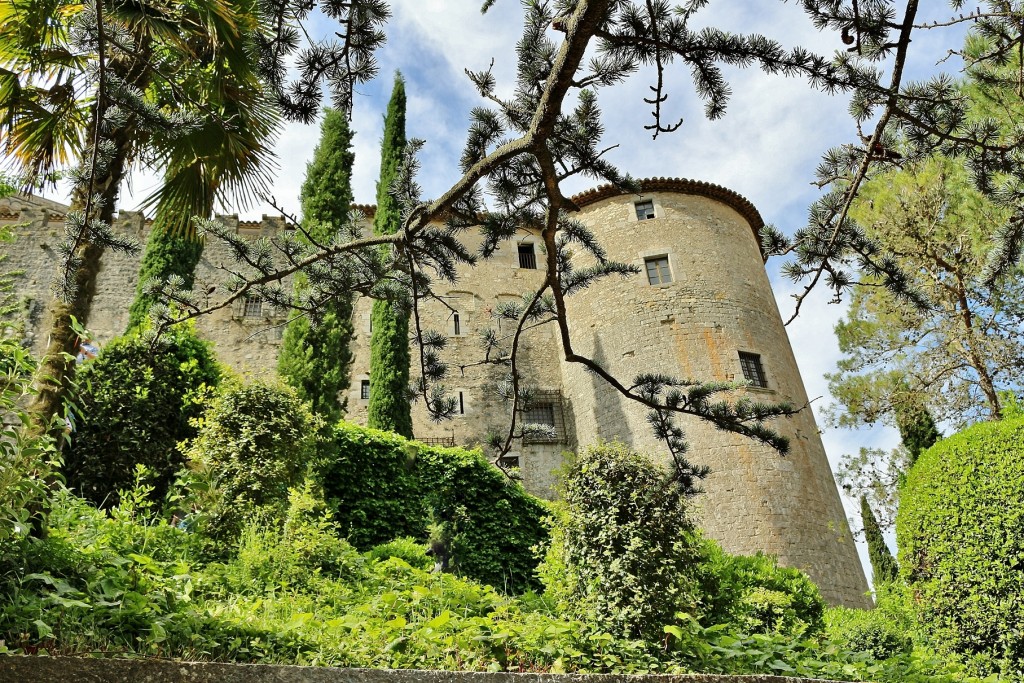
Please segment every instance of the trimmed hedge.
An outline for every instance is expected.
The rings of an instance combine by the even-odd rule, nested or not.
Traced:
[[[979,671],[1020,671],[1024,666],[1024,418],[978,424],[944,440],[924,452],[909,473],[901,495],[897,529],[901,573],[914,595],[920,621],[940,647],[961,655]]]
[[[542,520],[548,514],[545,505],[499,471],[477,451],[426,446],[391,433],[339,423],[323,451],[319,475],[329,504],[333,507],[340,528],[352,544],[363,551],[404,536],[425,540],[439,526],[458,573],[511,593],[520,593],[537,585],[534,572],[537,561],[534,547],[546,542],[547,532]]]

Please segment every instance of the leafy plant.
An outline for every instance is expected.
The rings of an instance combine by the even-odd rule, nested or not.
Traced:
[[[195,428],[189,423],[201,413],[203,395],[220,381],[221,372],[209,344],[199,339],[191,329],[181,327],[154,343],[140,336],[128,336],[116,339],[103,348],[96,359],[83,364],[77,376],[76,410],[63,470],[68,486],[98,505],[111,506],[118,504],[118,491],[132,487],[137,465],[144,465],[152,474],[153,495],[159,500],[166,494],[176,473],[185,462],[177,447],[178,442],[195,436]]]
[[[548,554],[551,565],[543,571],[547,588],[569,613],[592,619],[604,628],[627,637],[659,638],[664,625],[674,621],[677,612],[693,614],[701,610],[702,594],[699,575],[707,547],[687,515],[686,491],[648,459],[620,444],[598,444],[583,452],[566,470],[561,490],[565,512],[553,518],[556,532]]]
[[[455,572],[516,594],[536,585],[534,570],[537,562],[533,548],[547,539],[542,521],[547,512],[543,502],[526,493],[518,483],[512,482],[478,452],[460,449],[429,447],[396,435],[341,423],[334,428],[333,437],[323,448],[319,476],[343,533],[357,548],[366,549],[404,536],[425,540],[432,520],[442,526]]]
[[[1024,668],[1024,574],[1021,563],[1024,549],[1024,418],[978,424],[943,440],[922,454],[907,476],[897,520],[897,535],[901,576],[913,593],[920,623],[940,649],[959,654],[980,672],[1021,672]]]
[[[234,538],[243,526],[243,522],[255,516],[265,520],[284,519],[289,503],[289,489],[300,485],[314,456],[319,422],[290,387],[258,381],[248,384],[230,383],[210,401],[206,411],[194,423],[198,430],[195,438],[187,444],[185,455],[203,486],[196,503],[208,525],[206,531],[215,538],[226,540]]]

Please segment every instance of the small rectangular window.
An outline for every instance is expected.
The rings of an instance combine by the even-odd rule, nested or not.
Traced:
[[[453,315],[453,335],[457,336],[461,335],[461,323],[459,313],[455,312]]]
[[[519,267],[525,269],[537,269],[537,262],[534,244],[530,243],[518,244]]]
[[[506,470],[520,467],[520,457],[517,455],[508,455],[500,458],[498,462],[499,467]]]
[[[672,279],[667,256],[660,256],[645,259],[645,267],[649,284],[654,285],[670,283]]]
[[[767,383],[760,356],[757,354],[739,352],[739,358],[743,375],[746,380],[750,382],[753,386],[761,388],[767,388]]]
[[[360,396],[361,400],[368,400],[370,396],[370,380],[361,380],[360,389]]]
[[[243,317],[249,318],[262,316],[262,299],[257,296],[248,296],[244,299],[243,310]]]
[[[635,204],[636,215],[638,220],[646,220],[655,218],[655,213],[653,200],[637,201]]]

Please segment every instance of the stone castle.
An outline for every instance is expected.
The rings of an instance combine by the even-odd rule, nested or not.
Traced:
[[[662,178],[643,181],[644,195],[628,195],[608,185],[575,196],[579,219],[592,229],[612,260],[636,264],[642,271],[631,278],[608,278],[565,300],[575,349],[626,382],[644,371],[716,381],[748,381],[749,386],[734,393],[806,407],[806,393],[766,274],[757,236],[763,221],[753,204],[730,190],[703,182]],[[830,603],[866,607],[868,587],[810,408],[774,425],[792,441],[788,456],[690,417],[681,420],[691,447],[689,458],[712,469],[695,506],[703,529],[731,552],[775,554],[782,564],[807,571]],[[432,443],[474,446],[507,429],[509,408],[495,389],[505,369],[481,364],[480,332],[487,328],[508,334],[492,313],[505,301],[518,301],[542,282],[540,235],[527,229],[477,268],[462,268],[457,284],[440,293],[447,305],[427,301],[421,311],[425,328],[447,332],[450,342],[443,356],[450,368],[446,388],[459,405],[454,420],[431,423],[421,401],[412,405],[416,438]],[[664,444],[655,439],[645,419],[645,408],[624,398],[580,365],[563,362],[556,326],[549,324],[530,329],[523,338],[520,370],[536,392],[522,419],[551,427],[551,433],[519,439],[508,464],[519,466],[527,490],[549,496],[564,453],[601,440],[619,440],[666,459]],[[12,197],[0,201],[0,225],[13,225],[19,238],[4,247],[11,256],[4,267],[25,271],[17,285],[26,319],[25,341],[39,351],[44,347],[46,301],[59,256],[55,247],[62,240],[64,206],[36,198]],[[273,374],[286,316],[251,297],[198,321],[199,333],[214,342],[220,359],[245,375]],[[88,326],[99,345],[124,331],[136,283],[139,257],[105,254]],[[365,425],[369,383],[370,300],[359,299],[355,307],[354,359],[345,419]],[[226,247],[209,242],[197,272],[197,287],[222,280],[220,266],[231,262]],[[229,215],[220,221],[243,236],[271,236],[286,228],[279,218],[247,223]],[[144,241],[149,225],[140,213],[121,212],[117,228]],[[374,207],[357,207],[368,219]]]

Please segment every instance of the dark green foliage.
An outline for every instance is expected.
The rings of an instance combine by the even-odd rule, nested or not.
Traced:
[[[828,610],[826,621],[826,633],[832,641],[851,651],[869,653],[873,659],[883,660],[902,655],[907,655],[913,650],[913,641],[902,625],[894,621],[890,615],[880,610],[862,610],[838,608]]]
[[[914,595],[920,621],[938,647],[960,654],[981,671],[1021,671],[1024,666],[1024,505],[1024,418],[977,424],[938,443],[922,455],[909,474],[901,493],[897,530],[901,575]]]
[[[876,586],[883,583],[889,583],[896,580],[898,575],[898,565],[886,543],[876,518],[866,496],[861,496],[860,501],[862,526],[873,572],[873,582]]]
[[[704,621],[711,624],[730,624],[743,632],[800,636],[810,635],[820,630],[825,606],[819,590],[807,576],[798,569],[779,566],[775,557],[762,554],[744,556],[727,554],[714,541],[707,541],[708,565],[702,575],[706,603]]]
[[[547,590],[568,612],[583,615],[613,632],[627,637],[662,638],[664,626],[675,621],[676,612],[698,613],[702,597],[700,567],[706,560],[704,543],[687,515],[686,492],[648,459],[620,444],[599,444],[580,454],[566,472],[561,491],[565,510],[556,518],[553,541],[543,574]]]
[[[408,438],[413,437],[409,388],[409,320],[401,305],[396,306],[387,301],[375,301],[372,312],[370,390],[368,410],[368,425],[373,428],[394,432]],[[401,208],[398,201],[391,193],[405,149],[405,121],[406,99],[404,82],[400,74],[396,74],[394,86],[386,114],[381,154],[381,169],[377,187],[377,206],[374,221],[374,233],[380,235],[395,234],[401,223]]]
[[[191,329],[181,326],[166,334],[155,344],[138,336],[126,336],[110,342],[94,360],[81,364],[77,374],[78,392],[74,399],[78,412],[69,445],[65,449],[64,475],[68,486],[86,499],[103,506],[117,505],[119,489],[128,489],[133,483],[137,464],[145,466],[152,476],[153,494],[161,499],[185,460],[177,448],[178,442],[194,437],[197,431],[189,422],[201,413],[205,389],[216,386],[222,375],[209,344],[199,339]]]
[[[182,277],[184,289],[191,289],[194,281],[194,273],[203,251],[203,243],[193,231],[174,230],[154,228],[150,234],[141,261],[135,296],[129,310],[128,331],[142,329],[148,322],[150,309],[159,302],[156,297],[147,292],[147,285],[152,281],[164,281],[171,276]]]
[[[202,513],[209,522],[208,533],[219,539],[230,539],[253,517],[269,520],[284,518],[288,507],[289,488],[300,485],[315,452],[317,422],[307,406],[290,387],[255,382],[247,385],[232,385],[222,390],[210,403],[200,422],[197,435],[187,446],[186,455],[193,469],[205,485],[199,503]]]
[[[942,438],[931,414],[925,407],[914,409],[897,410],[896,419],[901,438],[902,444],[907,450],[910,456],[910,464],[912,465],[923,451],[929,448]]]
[[[333,439],[325,447],[321,477],[328,502],[334,507],[341,532],[358,548],[365,549],[405,536],[425,541],[432,520],[445,527],[445,535],[449,537],[453,569],[458,573],[515,594],[535,585],[534,570],[536,563],[533,547],[545,542],[546,534],[542,520],[547,512],[543,504],[507,478],[477,452],[458,449],[428,447],[391,434],[341,423],[335,427]]]
[[[341,295],[326,305],[318,325],[314,328],[306,317],[297,318],[288,324],[278,359],[278,370],[285,381],[296,389],[301,398],[311,403],[313,411],[334,423],[344,415],[345,403],[342,392],[347,388],[352,357],[350,345],[353,334],[351,295]],[[312,161],[308,164],[301,194],[304,230],[319,244],[330,244],[348,220],[352,202],[351,173],[354,157],[351,147],[352,135],[344,112],[327,109],[321,127],[321,137]],[[301,275],[296,278],[296,292],[300,297],[307,284]],[[307,241],[304,235],[298,238]]]

